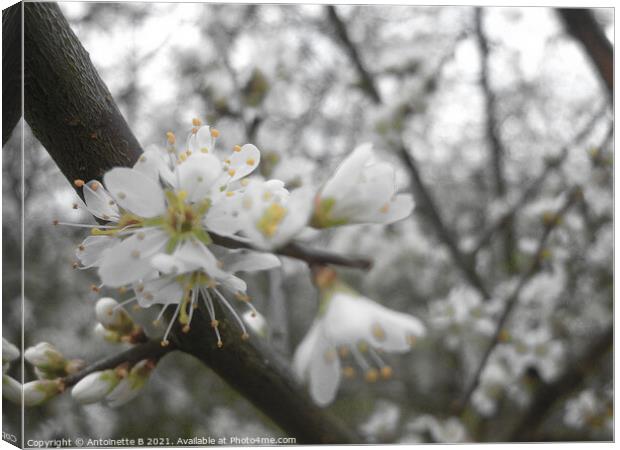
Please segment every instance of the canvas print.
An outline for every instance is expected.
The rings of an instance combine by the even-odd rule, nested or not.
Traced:
[[[613,441],[613,59],[614,9],[464,6],[93,2],[20,2],[3,11],[3,304],[3,440],[18,447],[147,447],[587,441]]]

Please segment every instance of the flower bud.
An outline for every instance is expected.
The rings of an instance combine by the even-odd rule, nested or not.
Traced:
[[[152,360],[142,360],[132,368],[126,378],[122,379],[114,389],[110,392],[106,398],[106,400],[109,406],[115,408],[123,405],[135,398],[140,392],[146,384],[151,373],[155,367],[156,363]]]
[[[10,342],[3,338],[2,339],[2,361],[3,363],[12,361],[20,357],[20,352],[18,348]]]
[[[27,406],[33,406],[40,405],[63,391],[64,387],[63,383],[58,379],[54,380],[38,380],[27,383],[23,385],[24,405]]]
[[[37,368],[46,373],[52,374],[59,373],[62,377],[67,362],[64,356],[52,345],[46,342],[42,342],[25,350],[24,357],[29,362]]]
[[[83,404],[93,403],[101,400],[104,398],[119,384],[120,378],[114,369],[109,369],[109,370],[94,372],[85,377],[76,384],[72,390],[71,394],[74,399]]]
[[[133,321],[125,309],[119,306],[118,302],[112,298],[108,297],[105,297],[98,300],[95,309],[97,320],[107,329],[118,333],[121,335],[125,335],[131,333],[134,325]]]
[[[12,402],[17,404],[21,404],[22,396],[22,387],[20,383],[16,380],[6,375],[3,375],[2,390],[2,397]]]
[[[111,343],[119,343],[122,341],[120,336],[117,332],[106,329],[100,322],[94,327],[94,334],[104,340]]]

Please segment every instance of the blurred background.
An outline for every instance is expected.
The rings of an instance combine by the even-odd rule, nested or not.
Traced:
[[[353,226],[305,236],[313,245],[374,258],[372,271],[340,270],[340,274],[360,292],[388,307],[421,317],[430,335],[407,355],[385,355],[396,373],[392,380],[369,384],[360,379],[343,381],[337,399],[329,408],[372,443],[499,441],[523,438],[509,431],[530,418],[542,387],[561,380],[602,331],[612,326],[613,248],[612,209],[613,116],[608,94],[581,46],[567,34],[556,10],[545,8],[496,8],[385,6],[259,5],[71,2],[59,4],[143,147],[163,146],[168,129],[183,137],[197,116],[221,130],[220,149],[250,141],[262,149],[261,175],[285,180],[289,188],[319,184],[358,143],[374,142],[378,157],[398,166],[397,184],[415,194],[418,206],[411,217],[391,226]],[[25,347],[48,340],[69,356],[91,361],[122,350],[93,336],[96,272],[72,270],[73,253],[85,233],[50,225],[53,219],[84,223],[90,219],[84,211],[72,209],[75,193],[25,126]],[[173,352],[162,360],[144,392],[134,401],[114,411],[102,405],[80,406],[67,395],[26,411],[26,435],[40,440],[71,436],[112,437],[281,436],[280,430],[208,369],[189,356]],[[557,395],[527,432],[536,440],[612,440],[613,430],[612,353],[606,352],[590,364],[584,381]],[[282,269],[248,278],[249,290],[270,325],[268,340],[275,350],[290,358],[318,311],[316,297],[306,265],[284,258]],[[19,206],[20,202],[19,137],[16,132],[3,150],[3,337],[20,344]],[[544,246],[541,263],[522,290],[464,412],[454,413],[454,404],[468,387],[506,305],[537,252],[538,239],[574,185],[581,185],[584,200],[564,215]],[[609,40],[613,40],[613,9],[596,9],[592,13]],[[19,418],[5,406],[4,428],[15,428]],[[147,326],[156,311],[133,312]]]

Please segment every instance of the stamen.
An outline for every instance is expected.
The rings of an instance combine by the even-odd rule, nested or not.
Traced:
[[[207,308],[212,319],[212,327],[214,323],[215,325],[214,330],[216,334],[217,340],[217,347],[222,349],[223,344],[220,333],[218,328],[219,324],[215,318],[215,311],[212,298],[208,290],[203,288],[202,287],[201,291],[203,295],[203,300]]]
[[[228,172],[229,176],[232,177],[235,175],[236,171],[233,169],[229,169]]]
[[[374,324],[372,327],[372,333],[375,338],[380,341],[384,341],[386,337],[384,329],[378,324]]]
[[[357,364],[366,372],[371,369],[370,365],[368,364],[359,351],[356,347],[357,346],[351,346],[351,348],[352,354]]]
[[[100,186],[100,185],[97,181],[93,182],[90,186],[90,187],[93,191],[97,191]]]
[[[241,146],[237,145],[236,144],[233,148],[233,151],[236,152],[240,152],[241,150]]]
[[[173,132],[170,131],[166,133],[166,135],[168,143],[172,145],[175,144],[176,140],[176,138]]]
[[[98,286],[94,284],[93,283],[90,287],[91,291],[96,292],[96,293],[100,292],[100,291],[103,286],[103,284],[102,284]]]
[[[246,164],[250,166],[253,166],[255,164],[255,160],[253,158],[249,158],[246,160]]]
[[[213,138],[216,138],[220,136],[220,132],[216,129],[215,128],[211,128],[210,133]]]
[[[342,370],[344,377],[350,379],[354,378],[356,376],[356,372],[354,368],[351,366],[344,366]]]
[[[113,307],[111,311],[113,311],[124,306],[125,305],[137,300],[137,297],[132,297],[132,298],[125,300]]]
[[[171,305],[169,304],[167,304],[163,306],[160,312],[156,318],[152,323],[153,323],[153,325],[157,326],[161,323],[161,319],[166,309]]]
[[[376,382],[378,380],[378,376],[379,376],[378,372],[376,369],[372,368],[365,373],[365,378],[367,382],[372,383]]]
[[[169,345],[169,341],[167,339],[168,335],[170,332],[173,326],[180,311],[181,305],[179,304],[176,309],[174,314],[171,320],[170,321],[163,338],[161,342],[161,346],[165,347]]]
[[[192,121],[192,125],[196,127],[200,127],[202,124],[201,120],[198,118],[193,118]]]
[[[113,229],[118,228],[115,226],[97,225],[81,224],[69,223],[65,222],[61,222],[56,219],[55,218],[52,222],[54,226],[58,225],[69,226],[80,228],[99,229]]]
[[[235,310],[234,309],[226,299],[217,289],[213,289],[213,291],[217,294],[221,301],[229,310],[233,315],[237,322],[240,326],[242,330],[242,340],[244,335],[246,335],[249,337],[248,333],[242,320]]]
[[[73,183],[75,187],[77,187],[79,188],[84,186],[85,184],[84,180],[80,179],[75,179]]]

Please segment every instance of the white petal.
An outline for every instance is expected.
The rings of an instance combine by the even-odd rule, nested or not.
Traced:
[[[372,345],[383,350],[390,352],[403,352],[408,351],[411,347],[411,343],[410,339],[413,337],[417,338],[425,335],[425,328],[421,321],[415,317],[410,315],[394,311],[381,307],[379,312],[375,316],[376,320],[373,326],[379,325],[385,334],[381,335],[372,334]]]
[[[183,162],[176,169],[179,175],[180,185],[179,187],[188,193],[188,199],[193,202],[201,200],[208,196],[216,179],[221,175],[222,167],[220,161],[214,156],[210,154],[198,153],[193,153]]]
[[[138,304],[143,308],[147,308],[155,304],[173,304],[180,303],[184,293],[181,285],[176,281],[175,277],[164,277],[157,279],[134,284],[134,290],[138,300]]]
[[[87,209],[95,216],[104,220],[117,222],[120,216],[118,207],[112,197],[103,186],[100,182],[91,180],[87,184],[83,186],[83,193]]]
[[[138,159],[133,168],[147,176],[159,184],[160,178],[169,184],[174,185],[174,177],[173,173],[170,169],[168,156],[159,150],[154,149],[145,151]]]
[[[366,143],[359,146],[343,161],[323,187],[321,194],[321,198],[337,198],[341,196],[344,190],[348,190],[351,186],[356,184],[356,181],[362,173],[364,167],[372,156],[372,144]]]
[[[409,216],[412,212],[415,205],[412,195],[408,194],[397,194],[389,204],[389,207],[385,213],[384,210],[380,210],[379,215],[380,223],[389,224],[403,219]]]
[[[120,287],[141,279],[153,271],[150,261],[151,257],[162,250],[168,241],[168,236],[166,232],[158,229],[146,229],[143,231],[137,232],[105,252],[99,270],[99,275],[104,285],[112,287]]]
[[[232,273],[241,272],[249,272],[272,269],[281,265],[279,258],[272,254],[262,253],[243,250],[239,250],[237,251],[230,251],[222,258],[222,262],[224,265],[224,270]]]
[[[189,138],[189,143],[188,148],[194,153],[201,152],[206,149],[210,153],[214,153],[214,139],[211,135],[211,131],[209,126],[201,126],[196,133],[192,133]]]
[[[329,344],[323,333],[318,333],[315,345],[313,351],[309,371],[310,393],[315,402],[321,406],[325,406],[332,402],[335,397],[340,382],[341,372],[341,366],[335,348]]]
[[[238,180],[248,175],[256,169],[260,161],[260,152],[257,147],[251,144],[244,144],[239,152],[233,152],[229,157],[230,164],[228,166],[229,175],[232,173],[230,181]]]
[[[242,230],[244,217],[240,217],[241,209],[242,193],[235,192],[233,197],[223,196],[214,203],[208,211],[203,222],[206,228],[210,231],[225,236],[232,236]]]
[[[318,334],[321,332],[320,321],[315,320],[311,327],[297,348],[293,357],[292,367],[296,375],[300,381],[306,381],[309,374],[309,368],[314,347],[317,345]]]
[[[104,176],[104,183],[111,194],[120,206],[139,216],[148,218],[158,216],[164,214],[166,209],[165,196],[160,184],[138,170],[122,167],[117,167],[107,172]]]
[[[104,253],[107,249],[111,248],[119,243],[118,239],[111,236],[88,236],[81,244],[78,248],[75,253],[83,268],[95,267],[100,265]]]

